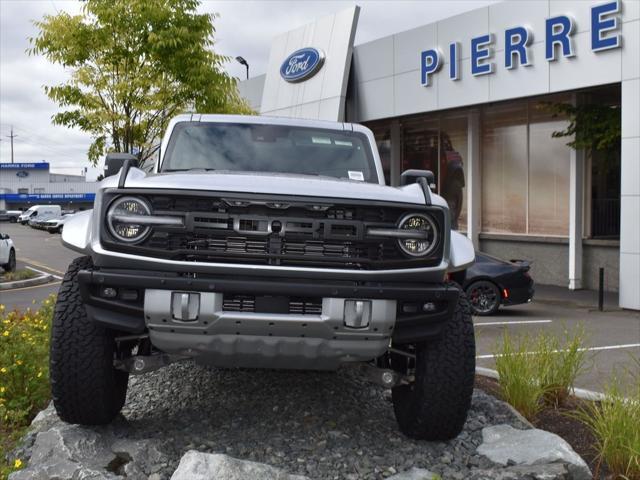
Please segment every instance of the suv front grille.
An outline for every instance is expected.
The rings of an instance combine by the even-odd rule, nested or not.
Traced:
[[[363,202],[350,205],[338,205],[316,202],[312,198],[304,201],[287,199],[278,204],[272,199],[250,199],[232,200],[216,197],[188,197],[145,193],[144,196],[155,215],[183,216],[185,227],[154,226],[148,238],[136,245],[123,245],[104,235],[105,245],[110,249],[148,256],[195,262],[221,262],[263,265],[300,266],[375,270],[438,265],[442,257],[442,240],[429,258],[409,258],[400,249],[396,239],[367,236],[367,228],[396,229],[400,218],[410,211],[424,211],[424,207]],[[442,209],[432,209],[431,213],[442,233],[444,221]]]

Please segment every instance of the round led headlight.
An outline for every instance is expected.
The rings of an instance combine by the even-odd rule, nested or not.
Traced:
[[[128,243],[134,243],[142,241],[150,232],[150,227],[141,222],[141,217],[148,216],[152,213],[146,201],[135,197],[122,197],[115,200],[108,209],[107,216],[107,224],[110,232],[117,240]]]
[[[402,218],[399,224],[399,229],[404,230],[415,230],[421,232],[414,238],[404,238],[398,239],[398,244],[403,252],[411,256],[426,256],[434,250],[438,243],[438,231],[435,221],[429,215],[421,214],[408,214]]]

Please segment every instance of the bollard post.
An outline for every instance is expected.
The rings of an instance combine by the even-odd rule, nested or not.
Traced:
[[[599,280],[598,301],[598,309],[599,311],[603,311],[604,298],[604,268],[600,266],[599,271]]]

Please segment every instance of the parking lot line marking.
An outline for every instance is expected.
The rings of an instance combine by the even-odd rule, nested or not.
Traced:
[[[526,321],[512,321],[490,322],[484,322],[474,323],[474,326],[484,326],[505,325],[528,324],[530,324],[552,323],[554,320],[528,320]]]
[[[43,275],[50,275],[57,280],[62,280],[62,277],[46,272],[42,271],[27,265],[26,268],[30,270],[34,271]],[[56,271],[54,270],[53,270],[51,271]]]
[[[55,281],[57,282],[53,282],[45,284],[32,286],[17,288],[9,290],[5,290],[4,292],[11,292],[22,291],[32,289],[47,287],[58,285],[62,282],[60,281]]]
[[[629,344],[613,345],[593,347],[589,347],[579,348],[578,351],[598,351],[613,350],[622,349],[635,348],[640,347],[640,343],[636,343],[634,344]],[[476,356],[476,359],[492,359],[502,355],[498,354],[487,354],[485,355],[480,355]],[[526,355],[530,355],[538,353],[534,351],[532,352],[525,352]],[[561,351],[555,351],[557,353]]]
[[[37,267],[42,268],[61,275],[64,275],[64,272],[54,269],[48,266],[28,258],[24,257],[20,258],[23,262],[31,264],[36,266]]]

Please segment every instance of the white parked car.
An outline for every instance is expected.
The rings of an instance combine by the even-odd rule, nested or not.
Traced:
[[[14,244],[8,234],[0,233],[0,266],[6,271],[14,271],[16,267],[16,256]]]
[[[57,233],[61,233],[63,229],[65,222],[73,215],[64,215],[60,217],[54,217],[43,222],[42,228],[46,230],[52,234]]]

